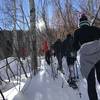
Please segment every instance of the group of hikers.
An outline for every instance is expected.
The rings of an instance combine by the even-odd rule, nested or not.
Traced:
[[[75,57],[73,50],[73,36],[70,34],[68,34],[64,40],[63,42],[61,39],[57,39],[54,43],[54,44],[51,45],[50,50],[49,48],[45,54],[45,59],[48,65],[49,65],[53,62],[51,62],[51,57],[52,55],[56,57],[58,61],[57,73],[58,71],[58,70],[62,72],[64,74],[65,74],[64,71],[62,64],[62,58],[65,57],[66,59],[67,64],[69,69],[69,77],[68,82],[71,87],[76,88],[77,87],[75,81],[76,81],[75,78],[76,77],[74,71],[74,62],[76,58]]]
[[[98,81],[100,84],[100,38],[100,28],[99,28],[95,26],[91,26],[86,15],[84,14],[82,14],[80,19],[79,20],[79,28],[75,30],[74,34],[68,34],[64,40],[62,41],[61,39],[57,39],[55,43],[53,43],[50,47],[50,49],[46,50],[45,57],[46,60],[49,65],[50,65],[50,58],[52,55],[56,56],[56,57],[58,61],[58,66],[57,70],[63,71],[62,64],[62,58],[65,57],[66,59],[67,64],[69,69],[69,76],[68,83],[70,84],[74,84],[75,86],[75,76],[73,70],[74,65],[76,60],[77,60],[77,55],[79,55],[79,59],[80,69],[83,78],[86,78],[87,82],[87,88],[89,99],[90,100],[98,100],[98,98],[96,88],[96,83],[95,72]]]

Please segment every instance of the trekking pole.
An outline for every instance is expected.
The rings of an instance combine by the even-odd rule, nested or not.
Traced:
[[[51,73],[52,75],[51,76],[53,77],[54,81],[56,77],[54,67],[53,63],[53,59],[51,55],[50,59],[51,63],[50,66],[51,64]]]
[[[62,77],[62,89],[64,86],[64,81]]]
[[[80,66],[78,60],[76,60],[76,67],[75,65],[76,69],[77,79],[79,79],[79,77],[78,66]]]
[[[91,26],[93,26],[93,24],[94,24],[97,17],[100,9],[100,4],[96,14]]]
[[[80,98],[82,97],[82,94],[80,90],[80,81],[78,85],[77,83],[78,87],[78,90]]]
[[[4,100],[5,100],[4,96],[1,90],[0,89],[0,93],[3,99]]]
[[[79,83],[77,79],[76,83],[77,85],[77,89],[79,93],[80,99],[82,96],[82,94],[80,90],[80,80]],[[75,70],[77,75],[74,76],[78,79],[79,79],[79,75],[77,65],[77,63],[75,63],[74,70],[74,72]]]
[[[79,67],[80,65],[77,59],[76,60],[76,66],[75,64],[76,69],[77,73],[76,71],[77,77],[79,79],[79,75],[77,65],[77,63]],[[79,84],[77,84],[78,88],[78,90],[80,98],[82,97],[82,94],[80,90],[80,80],[79,80]]]

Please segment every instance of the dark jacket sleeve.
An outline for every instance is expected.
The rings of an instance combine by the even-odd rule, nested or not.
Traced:
[[[94,30],[97,37],[95,38],[100,39],[100,28],[96,27],[94,27]]]
[[[73,48],[74,52],[77,52],[79,50],[80,46],[79,37],[79,33],[77,29],[74,33],[74,39]]]

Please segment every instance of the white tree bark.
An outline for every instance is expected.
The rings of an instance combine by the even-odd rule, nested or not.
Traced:
[[[31,63],[32,69],[34,72],[34,76],[36,74],[37,70],[37,51],[36,38],[35,24],[35,5],[34,0],[29,0],[30,10],[30,46],[31,54],[30,52],[31,56]]]
[[[14,15],[13,22],[14,26],[13,31],[13,55],[16,56],[16,50],[18,50],[18,45],[17,38],[16,25],[16,0],[13,1],[14,11]]]

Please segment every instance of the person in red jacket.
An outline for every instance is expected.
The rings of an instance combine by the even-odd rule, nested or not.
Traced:
[[[46,39],[43,43],[43,45],[42,49],[45,54],[48,50],[48,41]]]
[[[51,56],[50,51],[48,45],[48,41],[46,39],[43,44],[43,51],[45,55],[45,61],[46,61],[49,66],[50,64],[50,54]]]

